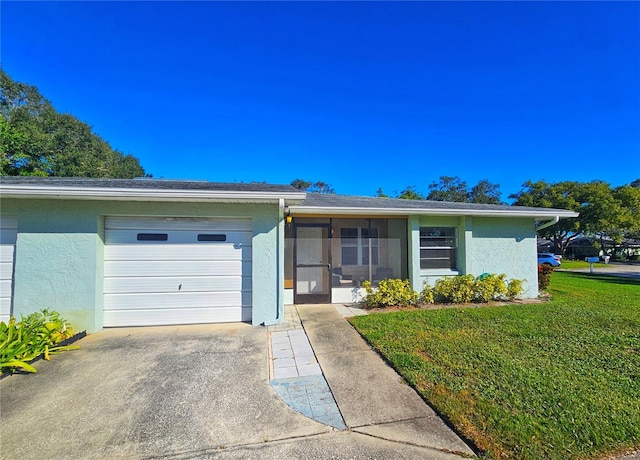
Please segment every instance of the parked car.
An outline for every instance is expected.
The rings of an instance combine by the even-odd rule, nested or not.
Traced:
[[[561,257],[551,253],[538,253],[538,265],[549,265],[555,267],[561,266]]]

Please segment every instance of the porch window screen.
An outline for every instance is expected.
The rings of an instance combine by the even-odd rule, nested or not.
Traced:
[[[378,265],[378,228],[372,228],[370,233],[369,228],[353,227],[342,227],[340,231],[341,243],[341,257],[342,265],[369,265],[369,254],[371,254],[371,265]]]
[[[456,227],[420,227],[420,269],[447,269],[456,270],[456,258],[457,248]]]

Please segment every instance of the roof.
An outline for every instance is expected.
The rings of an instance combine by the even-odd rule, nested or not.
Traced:
[[[4,198],[33,198],[102,200],[224,202],[277,202],[282,199],[292,213],[299,215],[309,214],[338,215],[384,215],[388,216],[411,215],[457,215],[501,217],[525,217],[543,219],[577,217],[578,213],[561,209],[466,203],[354,196],[331,194],[305,193],[289,185],[278,185],[262,183],[227,183],[189,180],[141,179],[113,179],[7,176],[1,176],[0,181],[0,196]]]
[[[306,194],[289,185],[277,185],[262,183],[228,183],[188,180],[142,179],[111,179],[11,176],[1,176],[0,181],[0,195],[4,198],[57,198],[80,199],[100,199],[146,201],[181,201],[254,202],[277,201],[282,198],[292,203],[301,202]]]
[[[563,218],[579,216],[575,212],[561,209],[466,203],[422,200],[410,200],[376,197],[351,196],[330,194],[308,193],[304,201],[298,205],[288,207],[293,214],[315,214],[408,215],[472,215],[497,217],[501,216],[514,217],[531,217],[545,219],[557,217]]]

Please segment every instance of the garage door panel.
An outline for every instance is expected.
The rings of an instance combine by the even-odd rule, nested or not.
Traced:
[[[106,230],[131,229],[135,230],[142,229],[165,230],[168,228],[175,230],[199,231],[203,229],[209,230],[213,229],[232,232],[236,231],[243,232],[252,232],[252,222],[250,218],[186,218],[182,217],[176,218],[167,217],[161,218],[129,217],[107,217],[105,224]]]
[[[144,326],[149,325],[149,316],[153,317],[154,321],[154,325],[167,325],[211,323],[214,317],[216,322],[230,322],[251,321],[251,308],[222,307],[220,308],[211,308],[189,309],[178,308],[174,309],[163,309],[139,311],[134,310],[124,311],[105,311],[104,322],[105,327],[138,326]]]
[[[15,246],[17,238],[17,218],[12,216],[2,216],[0,219],[0,321],[8,322],[12,309],[12,302],[13,296],[12,283],[14,271]]]
[[[104,302],[105,309],[122,311],[127,310],[152,310],[166,308],[201,308],[224,307],[242,307],[251,305],[251,292],[230,291],[224,292],[208,292],[207,293],[195,292],[155,293],[129,294],[113,294],[105,295]]]
[[[160,263],[153,261],[132,261],[128,262],[120,261],[105,261],[104,273],[106,278],[113,277],[133,276],[136,277],[151,277],[155,276],[166,277],[191,276],[238,276],[240,275],[251,276],[251,263],[239,261],[219,261],[212,263],[209,261],[175,261],[168,263]]]
[[[13,276],[13,262],[0,262],[0,280],[11,280]]]
[[[118,218],[107,217],[105,221],[104,296],[105,326],[180,324],[237,321],[251,320],[251,258],[252,228],[251,219],[202,218]]]
[[[4,295],[0,298],[0,321],[7,323],[11,314],[11,297],[7,296],[6,298]]]
[[[143,229],[125,230],[110,230],[105,236],[105,244],[129,244],[133,242],[142,245],[192,244],[203,245],[217,245],[225,243],[231,243],[241,245],[251,245],[252,237],[251,232],[228,232],[215,229],[204,229],[197,231],[181,231],[162,229],[158,230],[146,228]],[[150,234],[167,234],[167,241],[138,241],[138,234]],[[198,241],[198,235],[215,235],[224,236],[226,242],[216,241]]]
[[[5,261],[13,261],[14,256],[15,248],[14,244],[1,244],[0,247],[0,260]]]
[[[239,276],[219,276],[217,277],[139,277],[115,278],[106,278],[104,282],[104,294],[110,294],[137,293],[190,292],[225,291],[241,290],[244,288],[250,291],[250,278]]]
[[[251,247],[244,246],[239,248],[232,243],[217,243],[215,247],[204,245],[201,246],[173,244],[156,245],[138,244],[123,244],[108,246],[105,252],[105,260],[114,261],[149,260],[165,261],[186,260],[207,260],[211,261],[226,260],[251,260]]]
[[[10,279],[3,279],[1,280],[0,281],[0,290],[2,293],[2,297],[11,297],[12,285],[12,280]]]

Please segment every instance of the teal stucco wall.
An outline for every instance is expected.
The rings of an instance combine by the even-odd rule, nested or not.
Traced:
[[[0,203],[2,213],[14,215],[18,217],[18,232],[15,257],[13,314],[18,317],[46,307],[57,310],[74,325],[75,330],[99,331],[102,327],[103,312],[104,216],[208,217],[251,217],[253,229],[252,246],[252,321],[254,325],[278,322],[281,315],[279,305],[282,301],[282,288],[278,281],[283,250],[279,240],[279,226],[281,215],[278,204],[233,204],[166,202],[135,202],[113,201],[3,199]]]
[[[508,279],[515,278],[525,280],[523,298],[534,298],[538,297],[537,280],[537,257],[535,223],[534,218],[511,218],[456,216],[421,216],[409,218],[410,251],[414,259],[409,261],[412,284],[415,290],[421,289],[425,282],[433,285],[438,278],[460,274],[471,274],[475,276],[485,273],[506,274]],[[421,226],[438,226],[455,227],[457,232],[457,270],[420,270],[419,253],[419,230]]]

